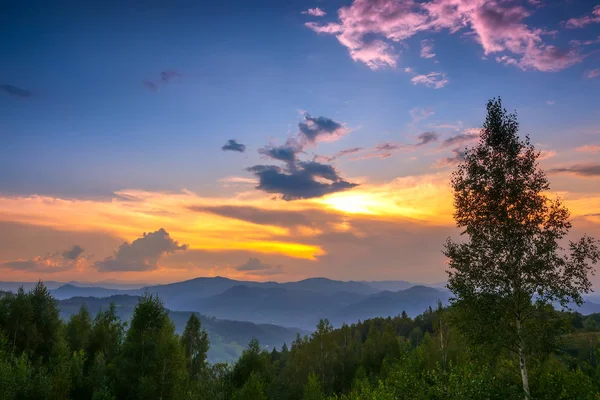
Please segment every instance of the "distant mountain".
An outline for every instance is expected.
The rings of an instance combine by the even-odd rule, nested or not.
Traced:
[[[66,285],[73,287],[80,288],[83,290],[87,288],[95,288],[131,291],[137,290],[148,285],[140,284],[131,284],[106,281],[92,282],[81,282],[73,281],[69,282],[47,281],[42,281],[48,290],[55,290]],[[13,292],[13,293],[17,292],[20,287],[23,287],[25,291],[28,291],[35,287],[37,281],[33,282],[0,282],[0,290],[5,291]]]
[[[324,278],[311,278],[296,282],[288,282],[284,283],[270,282],[239,281],[221,277],[200,278],[163,285],[150,286],[141,289],[139,293],[146,291],[160,296],[168,308],[175,309],[187,309],[198,310],[201,300],[221,294],[234,287],[239,286],[250,288],[273,289],[282,289],[290,291],[297,291],[317,294],[330,295],[338,293],[352,293],[360,295],[376,294],[379,290],[361,282],[349,281],[337,281]]]
[[[55,289],[50,290],[52,294],[56,299],[61,300],[68,299],[74,297],[106,297],[123,294],[135,294],[139,292],[136,290],[126,290],[110,289],[99,287],[82,287],[71,284],[65,284]]]
[[[284,284],[270,287],[238,285],[228,289],[221,293],[205,298],[195,298],[194,301],[179,303],[188,309],[223,319],[245,320],[257,323],[270,323],[288,326],[293,326],[311,330],[321,318],[327,318],[336,326],[344,322],[351,323],[368,318],[394,316],[404,311],[413,317],[421,313],[429,306],[434,307],[439,300],[446,304],[450,296],[449,291],[422,286],[416,286],[400,291],[384,291],[368,295],[352,292],[326,292],[318,285],[319,291],[299,290]],[[335,284],[334,288],[344,288]]]
[[[10,292],[16,293],[20,287],[23,287],[24,291],[28,291],[34,288],[38,281],[34,282],[0,282],[0,290]],[[46,286],[48,290],[56,289],[64,284],[63,282],[49,281],[44,281],[44,285]]]
[[[410,317],[414,317],[426,310],[429,306],[434,307],[439,299],[445,305],[450,297],[450,292],[425,286],[414,286],[407,289],[395,292],[389,291],[384,291],[368,297],[360,301],[338,310],[330,316],[331,323],[338,325],[344,322],[349,323],[353,323],[359,320],[364,320],[369,318],[380,317],[395,316],[401,314],[404,310]]]
[[[295,326],[312,329],[321,317],[325,317],[336,310],[356,302],[366,297],[360,294],[345,292],[334,292],[330,294],[305,290],[291,290],[280,286],[274,287],[249,287],[245,285],[239,285],[231,288],[222,293],[199,301],[195,304],[193,309],[218,318],[236,319],[247,320],[258,323],[273,323],[281,325]]]
[[[361,282],[370,286],[380,291],[395,291],[404,290],[416,285],[415,284],[407,281],[399,280],[397,281],[361,281]]]
[[[326,294],[330,294],[342,292],[353,293],[365,295],[369,295],[381,291],[377,288],[364,282],[350,281],[339,281],[319,277],[315,278],[311,278],[295,282],[281,283],[278,285],[290,290],[299,290]]]
[[[306,331],[294,328],[288,328],[271,324],[256,324],[251,322],[226,320],[209,317],[196,313],[200,319],[203,327],[207,331],[211,345],[208,356],[210,362],[216,362],[233,361],[237,359],[250,340],[255,337],[260,341],[261,345],[268,348],[279,347],[284,343],[290,344],[295,338],[297,333],[304,335]],[[107,309],[111,302],[115,304],[118,316],[124,321],[128,321],[132,316],[133,310],[139,299],[139,296],[117,295],[105,298],[85,297],[78,297],[62,300],[58,302],[61,318],[67,320],[73,314],[77,313],[82,305],[85,303],[93,317],[100,309]],[[178,333],[182,333],[191,311],[170,311],[169,315],[174,323]]]

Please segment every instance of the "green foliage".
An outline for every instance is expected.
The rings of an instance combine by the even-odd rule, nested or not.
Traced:
[[[4,400],[67,399],[112,400],[118,399],[253,400],[390,400],[394,399],[419,400],[495,400],[521,398],[522,389],[520,379],[514,372],[518,366],[511,353],[489,344],[474,346],[465,341],[454,324],[453,309],[429,309],[413,320],[405,315],[392,318],[377,318],[334,329],[326,320],[321,321],[310,336],[298,337],[291,345],[267,351],[254,338],[234,365],[222,364],[208,365],[203,357],[208,346],[200,323],[191,315],[184,335],[178,337],[160,299],[145,295],[136,307],[129,329],[124,336],[124,325],[116,316],[114,307],[99,312],[93,320],[82,311],[65,324],[58,319],[52,323],[57,331],[51,347],[42,347],[35,341],[14,339],[16,310],[33,310],[31,292],[0,297],[0,398]],[[597,399],[600,394],[600,332],[597,328],[600,315],[582,316],[548,309],[549,320],[569,325],[571,333],[556,343],[560,350],[549,356],[544,353],[532,353],[530,359],[531,393],[534,399]],[[88,332],[87,341],[75,336],[77,331]],[[43,355],[49,349],[51,355],[47,359]]]
[[[181,342],[183,346],[186,359],[189,376],[194,377],[198,376],[206,367],[206,359],[209,348],[209,342],[207,332],[201,328],[201,324],[199,318],[192,312],[186,326],[181,338]]]
[[[303,395],[302,400],[324,400],[324,395],[322,389],[322,385],[319,379],[315,373],[309,373],[308,378],[303,390]]]
[[[86,306],[82,305],[79,313],[72,315],[67,326],[67,339],[71,350],[76,351],[83,350],[87,347],[92,325],[91,317]]]
[[[136,306],[129,330],[127,332],[117,364],[118,378],[119,382],[117,393],[119,398],[142,399],[171,399],[178,398],[183,393],[187,374],[186,362],[183,349],[175,332],[174,326],[168,317],[168,313],[159,298],[151,295],[144,295]]]

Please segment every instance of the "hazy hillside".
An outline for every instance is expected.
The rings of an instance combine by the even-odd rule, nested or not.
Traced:
[[[342,308],[361,300],[364,296],[360,294],[344,292],[338,292],[329,294],[304,290],[291,290],[280,287],[250,287],[243,285],[238,285],[224,292],[198,302],[193,309],[219,318],[236,319],[244,319],[258,323],[272,323],[289,326],[296,326],[312,330],[320,318],[325,318]]]
[[[395,316],[401,314],[404,310],[411,318],[420,314],[429,307],[434,307],[439,299],[445,306],[450,298],[450,292],[424,286],[414,286],[407,289],[395,292],[389,291],[384,291],[371,296],[339,310],[334,314],[330,316],[331,323],[338,325],[344,322],[350,323],[361,320],[377,317]]]
[[[295,338],[297,333],[305,334],[307,332],[294,328],[288,328],[271,324],[256,324],[249,322],[217,319],[196,313],[200,319],[203,327],[209,335],[211,346],[208,356],[210,362],[232,361],[236,360],[251,339],[255,336],[265,348],[280,346],[284,343],[290,344]],[[83,297],[77,297],[66,300],[62,300],[58,302],[61,318],[67,320],[73,314],[77,313],[82,305],[86,304],[91,314],[95,315],[99,310],[108,308],[111,302],[115,304],[119,317],[126,322],[132,317],[133,310],[140,297],[127,295],[118,295],[105,298]],[[170,311],[169,316],[174,323],[178,334],[182,332],[190,315],[191,311]]]
[[[57,299],[60,300],[68,299],[74,297],[107,297],[115,295],[132,294],[138,293],[138,290],[127,290],[111,289],[100,287],[82,287],[71,284],[65,284],[55,289],[51,290],[52,295]]]

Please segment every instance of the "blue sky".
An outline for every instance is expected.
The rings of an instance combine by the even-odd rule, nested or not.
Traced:
[[[136,7],[60,1],[5,5],[0,10],[0,36],[10,39],[0,41],[0,84],[31,92],[27,97],[0,91],[0,197],[28,199],[35,195],[78,201],[112,202],[117,191],[137,190],[156,193],[189,191],[200,197],[230,199],[262,194],[251,185],[223,185],[227,177],[255,178],[245,168],[269,162],[257,151],[270,143],[280,145],[296,134],[305,113],[328,118],[346,127],[338,141],[318,141],[302,148],[304,161],[360,146],[361,152],[331,161],[341,178],[362,185],[387,186],[397,178],[430,177],[450,170],[436,167],[441,159],[452,157],[451,149],[438,146],[443,139],[481,126],[485,103],[491,97],[502,96],[507,107],[518,111],[523,131],[550,156],[542,164],[548,169],[598,165],[600,137],[600,12],[596,18],[594,1],[549,2],[434,0],[431,4],[447,3],[470,8],[464,15],[495,11],[499,20],[474,18],[461,29],[456,19],[450,23],[457,31],[436,20],[425,29],[409,19],[402,25],[376,13],[378,6],[401,10],[409,1],[349,1],[200,2],[138,2]],[[574,194],[579,208],[585,192],[589,214],[598,213],[599,175],[572,175],[556,174],[552,181],[557,190]],[[362,50],[377,41],[392,46],[382,55],[395,57],[394,64],[374,65],[351,56],[351,49],[335,37],[347,35]],[[504,40],[513,26],[542,39],[530,49],[508,50],[512,45]],[[522,64],[529,53],[553,46],[574,53],[533,66]],[[367,33],[360,37],[346,27],[337,12],[344,8]],[[386,158],[370,157],[382,142],[405,147]],[[416,77],[433,73],[445,80],[438,89],[414,82]],[[246,153],[223,152],[220,147],[231,138],[247,146]],[[412,148],[423,132],[435,132],[439,143]],[[487,53],[481,33],[492,28],[488,36],[505,48]],[[5,207],[3,220],[13,223],[30,223],[34,216],[16,218]],[[33,247],[21,256],[7,250],[4,257],[30,257],[41,252]],[[328,275],[339,277],[357,277],[340,266]],[[130,241],[132,234],[108,229],[108,234]],[[432,45],[433,58],[420,56],[425,42]],[[327,13],[323,16],[302,14],[315,6]],[[64,231],[72,228],[47,221],[43,226]],[[226,261],[210,261],[212,267],[239,262],[225,257]],[[163,71],[174,71],[167,83],[159,83]],[[407,14],[424,15],[417,2]],[[158,90],[150,91],[143,81],[154,81]],[[356,15],[375,12],[371,22]],[[303,267],[299,266],[288,276],[302,276]],[[515,61],[507,63],[495,60],[505,55]],[[381,26],[369,32],[366,24],[372,22]],[[163,227],[151,224],[140,233]],[[400,30],[406,39],[393,40]]]

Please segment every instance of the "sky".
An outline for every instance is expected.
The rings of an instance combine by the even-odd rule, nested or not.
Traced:
[[[476,145],[488,99],[500,95],[507,110],[518,112],[521,136],[528,135],[541,153],[540,166],[547,172],[551,187],[550,197],[560,197],[571,211],[573,239],[586,233],[600,239],[600,5],[597,1],[497,0],[222,1],[145,1],[131,2],[0,2],[0,38],[0,72],[0,275],[2,280],[109,281],[156,283],[177,281],[202,276],[225,276],[237,279],[289,281],[315,276],[346,280],[406,280],[430,284],[446,280],[446,261],[441,253],[445,239],[460,237],[454,223],[450,177],[465,147]]]

